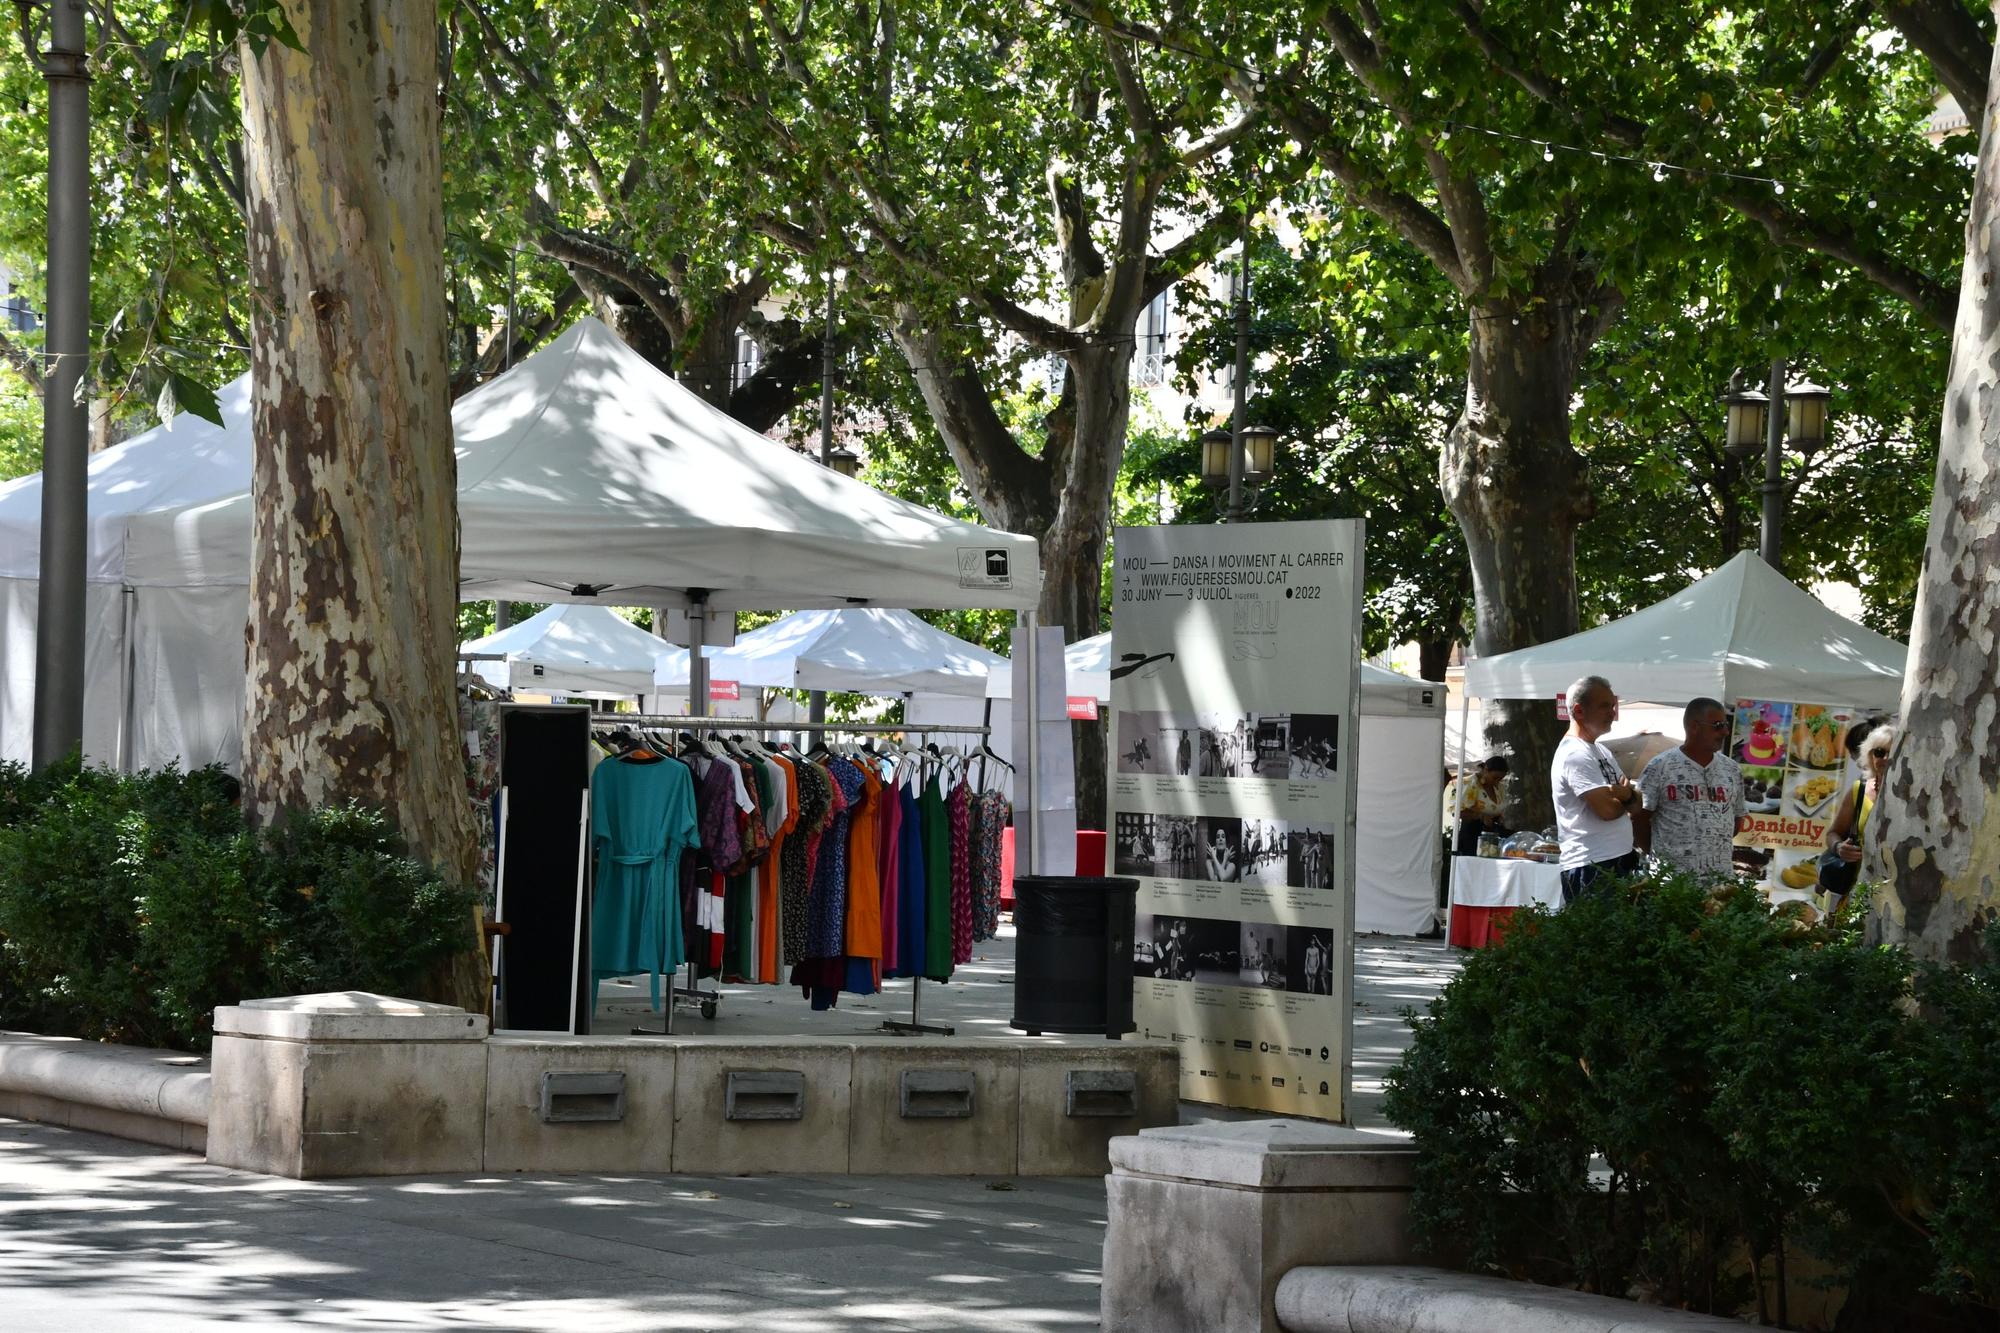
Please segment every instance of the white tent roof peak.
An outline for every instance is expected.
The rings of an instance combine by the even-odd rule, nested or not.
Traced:
[[[1908,650],[1902,645],[1833,612],[1750,552],[1741,552],[1717,570],[1662,601],[1613,622],[1548,644],[1469,661],[1465,689],[1476,698],[1552,698],[1583,675],[1604,675],[1623,699],[1677,704],[1698,697],[1825,701],[1862,707],[1895,708],[1899,699]]]
[[[1006,659],[936,628],[906,610],[870,607],[799,611],[741,636],[732,647],[707,650],[709,679],[753,687],[846,690],[879,694],[921,693],[982,695],[990,672],[1004,668]],[[687,686],[685,659],[675,663],[662,662],[655,678],[661,689]]]
[[[929,511],[837,474],[740,424],[662,373],[595,319],[586,318],[453,406],[458,459],[462,597],[679,607],[700,589],[713,610],[870,605],[1033,609],[1041,584],[1035,541]],[[251,551],[247,469],[234,494],[223,500],[134,521],[129,545],[132,582],[158,585],[247,584]]]
[[[125,571],[125,522],[133,513],[174,508],[238,493],[250,482],[253,452],[250,382],[247,372],[221,388],[217,396],[224,425],[218,426],[184,411],[160,425],[92,455],[87,464],[89,532],[86,560],[87,578],[97,582],[118,582]],[[38,472],[0,484],[0,577],[38,578],[42,480]]]
[[[472,662],[473,672],[497,685],[516,689],[585,697],[629,697],[653,692],[655,660],[666,644],[605,606],[557,603],[519,623],[461,646],[467,654],[500,654],[505,660]]]

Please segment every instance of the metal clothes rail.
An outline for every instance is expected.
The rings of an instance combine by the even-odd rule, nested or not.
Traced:
[[[635,727],[674,731],[794,733],[801,735],[913,735],[923,741],[934,735],[960,735],[990,738],[990,726],[940,723],[894,724],[796,723],[741,718],[613,712],[592,715],[593,730]],[[690,967],[690,985],[670,984],[662,1031],[633,1027],[632,1035],[672,1035],[675,1003],[682,1000],[697,1008],[706,1020],[715,1018],[721,1001],[720,978],[708,992],[699,989]],[[911,1011],[909,1020],[887,1019],[881,1025],[882,1031],[905,1035],[955,1035],[954,1026],[921,1022],[921,992],[923,977],[912,977]]]

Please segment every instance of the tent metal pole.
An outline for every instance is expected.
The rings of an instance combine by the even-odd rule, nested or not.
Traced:
[[[126,586],[122,591],[121,698],[117,752],[117,766],[120,772],[130,773],[133,769],[135,748],[132,734],[135,720],[136,670],[136,590]]]
[[[1463,823],[1463,778],[1467,756],[1470,694],[1461,680],[1461,723],[1459,735],[1458,758],[1453,780],[1453,815],[1451,845],[1447,852],[1449,871],[1447,882],[1447,917],[1445,937],[1446,949],[1450,948],[1451,928],[1455,913],[1455,885],[1457,848]]]
[[[1017,654],[1024,660],[1026,676],[1023,704],[1026,715],[1026,744],[1020,781],[1027,820],[1016,819],[1016,873],[1037,874],[1041,870],[1037,858],[1039,838],[1039,695],[1037,649],[1038,615],[1032,611],[1022,611],[1017,614]]]
[[[708,665],[703,652],[706,630],[707,590],[690,588],[688,613],[689,686],[689,715],[697,717],[707,717],[710,712]]]

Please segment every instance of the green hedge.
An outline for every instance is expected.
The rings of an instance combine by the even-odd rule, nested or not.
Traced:
[[[1764,1292],[1749,1271],[1773,1279],[1790,1251],[1806,1250],[1849,1290],[1845,1327],[1914,1327],[1915,1310],[1947,1316],[1947,1326],[1987,1327],[2000,1292],[2000,967],[1918,968],[1900,951],[1865,946],[1852,924],[1812,925],[1738,887],[1714,891],[1679,877],[1623,885],[1555,914],[1524,914],[1500,946],[1475,954],[1417,1024],[1414,1044],[1390,1079],[1386,1112],[1421,1148],[1414,1208],[1420,1239],[1436,1255],[1480,1269],[1727,1315],[1758,1309]]]
[[[17,765],[0,765],[0,1026],[131,1043],[207,1049],[213,1008],[253,997],[346,989],[417,995],[434,969],[466,943],[472,897],[412,859],[383,815],[352,806],[301,813],[270,830],[252,830],[239,812],[234,781],[218,768],[125,775],[70,763],[33,776]]]

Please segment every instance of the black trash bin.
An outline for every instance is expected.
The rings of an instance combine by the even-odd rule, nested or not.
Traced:
[[[1016,876],[1014,918],[1017,937],[1013,1017],[1010,1026],[1031,1034],[1101,1032],[1111,1040],[1133,1030],[1132,969],[1137,880],[1115,877]]]

